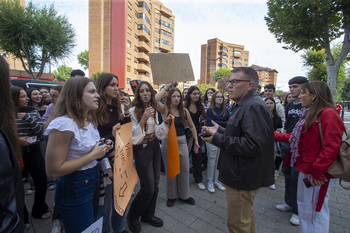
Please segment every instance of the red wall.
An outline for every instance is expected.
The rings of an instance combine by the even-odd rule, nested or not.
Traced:
[[[126,82],[126,12],[127,4],[126,0],[111,0],[111,20],[110,24],[111,28],[110,63],[111,61],[110,68],[110,72],[118,76],[119,82],[119,88],[125,88]]]

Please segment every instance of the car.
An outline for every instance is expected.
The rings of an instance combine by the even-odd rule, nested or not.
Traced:
[[[42,87],[46,87],[51,88],[49,87],[60,85],[64,85],[64,83],[62,82],[58,82],[47,79],[36,79],[24,78],[10,77],[10,81],[14,86],[18,86],[26,90],[27,88],[32,87],[39,89]]]

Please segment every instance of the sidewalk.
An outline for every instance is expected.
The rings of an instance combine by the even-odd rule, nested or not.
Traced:
[[[196,232],[205,233],[214,233],[228,232],[226,225],[226,193],[219,190],[212,194],[205,190],[199,190],[195,184],[191,174],[190,183],[191,196],[196,200],[196,204],[192,206],[176,200],[174,207],[166,207],[166,177],[162,173],[159,188],[159,194],[157,204],[156,215],[164,220],[164,226],[160,228],[156,228],[141,222],[142,232],[153,233],[192,233]],[[284,189],[284,177],[281,171],[276,182],[276,190],[271,190],[267,188],[261,188],[255,199],[254,207],[256,220],[256,231],[260,233],[269,233],[273,232],[294,233],[298,232],[298,227],[292,226],[289,222],[292,213],[283,213],[275,209],[275,205],[283,203]],[[341,188],[337,182],[331,193],[329,204],[331,216],[330,221],[330,232],[338,233],[345,232],[350,232],[350,191]],[[52,224],[51,220],[44,220],[31,218],[32,226],[29,231],[31,233],[50,233]],[[54,191],[48,191],[46,201],[52,210]],[[28,211],[31,212],[34,194],[26,197]],[[29,190],[29,184],[25,183],[25,190]],[[206,172],[203,172],[204,181],[206,177]],[[140,188],[136,185],[135,192]]]

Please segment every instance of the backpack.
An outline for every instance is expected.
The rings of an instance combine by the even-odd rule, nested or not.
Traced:
[[[348,187],[344,187],[341,183],[342,180],[349,182],[350,182],[350,136],[347,132],[345,127],[345,131],[346,139],[341,142],[341,144],[337,159],[335,161],[329,168],[328,173],[333,176],[337,178],[339,178],[339,185],[345,189],[350,190],[350,186]],[[321,116],[319,116],[319,120],[318,124],[322,143],[322,147],[324,145],[323,142],[323,133],[321,125]]]

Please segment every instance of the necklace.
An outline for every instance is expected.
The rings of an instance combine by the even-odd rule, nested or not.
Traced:
[[[107,109],[111,112],[115,111],[114,110],[112,106],[108,106],[107,104]]]

